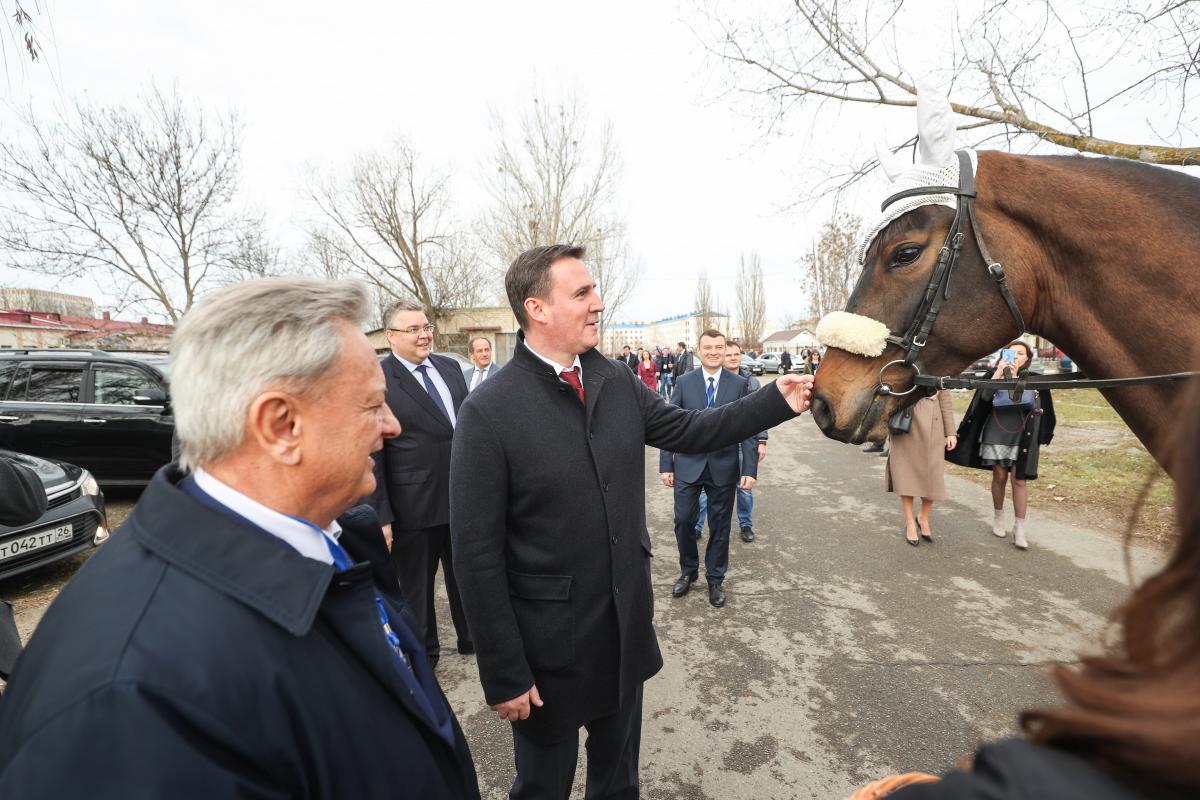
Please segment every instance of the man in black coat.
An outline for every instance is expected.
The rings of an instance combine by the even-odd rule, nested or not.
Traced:
[[[596,350],[599,315],[604,308],[579,248],[565,244],[534,248],[518,256],[506,275],[506,292],[522,330],[514,356],[505,369],[474,392],[463,405],[453,448],[451,472],[451,529],[464,604],[475,638],[485,699],[501,718],[512,721],[517,772],[511,798],[567,798],[573,781],[580,726],[588,728],[587,798],[637,796],[642,683],[661,669],[662,660],[652,623],[651,546],[645,515],[645,444],[680,452],[706,452],[749,437],[808,409],[812,381],[792,376],[739,402],[706,411],[688,412],[664,402],[623,365],[605,358]]]
[[[639,359],[638,355],[632,352],[630,346],[626,345],[623,348],[622,353],[618,360],[623,363],[632,371],[636,373],[638,366]]]
[[[0,797],[39,800],[66,798],[339,798],[364,797],[479,798],[467,743],[427,663],[390,571],[380,526],[370,512],[337,517],[374,486],[370,453],[400,430],[384,402],[385,383],[372,347],[360,331],[371,304],[364,287],[356,283],[310,279],[245,281],[208,296],[186,314],[172,341],[172,398],[183,464],[160,469],[125,523],[68,584],[46,613],[20,660],[0,706]]]
[[[688,351],[684,342],[678,342],[675,357],[675,364],[673,370],[673,380],[676,384],[683,373],[684,374],[694,369],[695,365],[692,353]]]
[[[434,595],[437,567],[442,564],[459,653],[474,652],[454,573],[449,532],[449,476],[451,443],[459,409],[468,392],[462,367],[448,357],[432,354],[433,329],[420,302],[400,299],[386,312],[388,342],[393,352],[381,360],[387,383],[387,404],[400,423],[403,435],[385,441],[382,451],[375,455],[376,491],[370,501],[384,524],[405,596],[414,615],[431,662],[436,665],[440,655]]]
[[[792,358],[787,348],[784,348],[780,356],[780,363],[781,371],[785,374],[790,371],[793,365]]]
[[[710,536],[705,553],[705,572],[711,604],[718,609],[726,604],[723,583],[728,564],[730,530],[737,488],[752,489],[757,476],[759,430],[745,440],[702,454],[675,453],[665,449],[660,452],[660,473],[663,484],[674,489],[674,521],[681,573],[672,590],[673,597],[684,596],[698,576],[698,549],[694,531],[699,515],[701,490],[706,494]],[[682,375],[670,402],[684,409],[701,409],[725,406],[751,393],[748,380],[724,368],[725,336],[716,330],[705,330],[697,343],[702,368]]]

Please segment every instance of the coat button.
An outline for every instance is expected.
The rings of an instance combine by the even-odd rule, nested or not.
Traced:
[[[614,535],[610,538],[613,544],[617,544],[618,542],[618,536]]]
[[[603,487],[603,491],[607,493],[609,490],[609,484],[605,483]]]
[[[614,595],[619,595],[619,587],[615,586],[614,585],[613,590]]]

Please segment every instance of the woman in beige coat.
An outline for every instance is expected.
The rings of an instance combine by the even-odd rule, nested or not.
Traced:
[[[921,538],[932,544],[929,516],[934,501],[945,498],[944,471],[944,451],[953,450],[957,445],[956,428],[949,390],[940,390],[936,394],[919,399],[913,407],[912,423],[909,433],[891,435],[885,475],[886,490],[900,495],[906,526],[905,536],[909,545],[918,546]],[[923,498],[918,521],[914,516],[914,496]]]

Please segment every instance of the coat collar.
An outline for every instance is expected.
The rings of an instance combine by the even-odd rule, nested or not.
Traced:
[[[612,377],[621,375],[621,371],[632,376],[627,367],[607,358],[594,348],[579,355],[583,373],[583,382],[587,415],[590,419],[605,383]],[[518,340],[511,364],[538,376],[557,388],[566,384],[548,364],[532,353],[526,344],[523,332],[518,332]]]
[[[194,499],[177,486],[185,475],[173,463],[159,470],[131,513],[127,524],[133,539],[160,558],[209,587],[243,603],[292,634],[301,637],[309,631],[334,573],[333,566],[302,556],[291,547],[235,517],[219,513]]]
[[[388,369],[397,386],[406,393],[431,416],[446,428],[452,431],[453,426],[447,416],[438,408],[423,385],[418,382],[412,371],[394,355],[390,353],[382,359],[387,371]],[[456,416],[463,398],[455,391],[455,383],[450,380],[440,359],[430,355],[429,361],[443,378],[450,389]],[[461,370],[458,377],[462,377]]]

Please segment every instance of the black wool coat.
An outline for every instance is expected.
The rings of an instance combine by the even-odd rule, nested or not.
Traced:
[[[1083,759],[1057,748],[1034,745],[1019,738],[983,746],[976,754],[972,772],[954,771],[944,776],[941,781],[902,788],[886,796],[891,800],[1149,800],[1165,800],[1183,795],[1165,793],[1149,784],[1120,780]]]
[[[349,518],[341,539],[357,563],[345,572],[304,556],[267,534],[201,503],[175,486],[182,476],[173,465],[159,471],[126,522],[81,569],[52,604],[21,657],[0,706],[0,797],[40,800],[152,797],[206,800],[232,797],[266,800],[289,798],[479,798],[470,751],[455,720],[453,748],[418,709],[398,671],[377,617],[375,575],[383,582],[378,593],[408,622],[377,522],[370,513],[360,524]],[[446,704],[440,690],[432,702]]]
[[[660,670],[662,659],[652,622],[651,545],[645,514],[645,445],[681,452],[704,453],[732,445],[796,415],[776,387],[767,387],[739,401],[709,410],[687,411],[664,402],[623,365],[591,350],[580,355],[587,408],[552,368],[532,354],[521,339],[511,364],[469,396],[459,415],[451,463],[451,533],[458,584],[476,648],[481,681],[487,704],[509,701],[536,685],[545,704],[519,725],[528,737],[547,743],[575,737],[581,724],[617,710],[619,699]]]
[[[988,470],[993,468],[982,463],[980,452],[980,437],[993,409],[992,399],[995,391],[977,390],[959,425],[957,433],[958,443],[954,450],[945,452],[945,460],[958,465]],[[1019,454],[1014,470],[1016,479],[1029,480],[1036,479],[1040,453],[1040,446],[1049,444],[1053,438],[1056,420],[1051,394],[1048,389],[1037,390],[1041,413],[1032,414],[1026,424],[1021,439]]]

